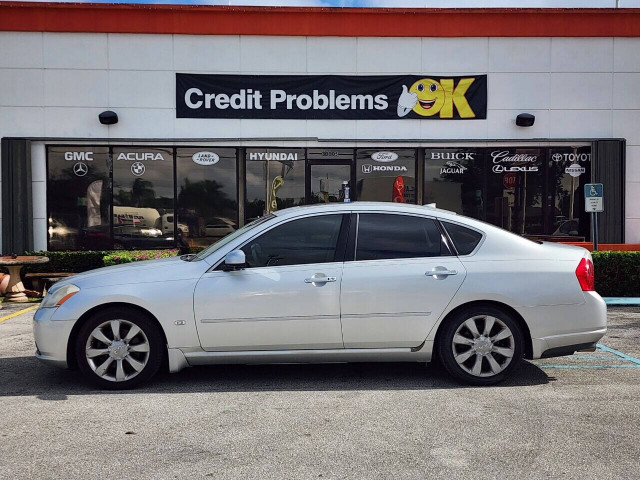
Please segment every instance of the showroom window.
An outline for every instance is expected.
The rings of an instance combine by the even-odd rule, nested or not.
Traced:
[[[305,149],[281,149],[269,148],[267,149],[247,149],[245,154],[246,184],[246,193],[245,216],[247,222],[260,216],[282,209],[305,204]]]
[[[357,151],[356,177],[357,199],[363,201],[375,201],[405,203],[416,204],[416,151],[412,149],[395,150],[379,149],[362,149]]]
[[[173,148],[133,147],[113,147],[113,244],[115,249],[154,248],[181,246],[186,245],[179,230],[175,228],[174,201]]]
[[[256,267],[296,265],[334,262],[335,258],[338,239],[344,215],[339,214],[316,216],[290,221],[282,225],[277,226],[261,235],[242,247],[249,267]]]
[[[544,216],[547,206],[544,200],[545,176],[545,151],[539,148],[517,147],[519,148],[495,147],[486,150],[486,192],[487,198],[486,221],[517,234],[544,235]]]
[[[111,232],[109,219],[111,206],[109,159],[109,150],[105,147],[73,147],[57,146],[48,148],[47,157],[47,195],[48,217],[48,251],[63,250],[108,249],[111,245]]]
[[[434,148],[425,150],[424,187],[424,204],[436,203],[437,207],[475,218],[484,219],[485,213],[483,193],[484,187],[484,151],[480,148]]]
[[[591,147],[554,147],[549,149],[548,173],[547,177],[549,184],[549,206],[548,213],[549,235],[556,237],[570,237],[569,240],[584,240],[590,237],[590,214],[584,211],[584,185],[591,181]]]
[[[176,150],[177,207],[176,214],[178,235],[191,247],[205,247],[234,231],[238,228],[237,175],[237,157],[235,148],[223,148],[204,147],[200,148],[180,148]]]
[[[430,257],[445,255],[451,255],[444,242],[441,232],[434,220],[415,216],[387,214],[359,214],[356,256],[357,261],[407,258]]]

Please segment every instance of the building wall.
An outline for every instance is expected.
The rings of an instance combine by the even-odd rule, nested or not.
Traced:
[[[429,38],[218,36],[0,32],[0,136],[107,138],[223,138],[316,137],[326,139],[412,139],[419,141],[447,139],[524,139],[616,137],[627,138],[626,242],[640,244],[640,159],[640,45],[640,38]],[[186,119],[175,119],[175,72],[285,74],[488,74],[488,111],[486,120],[462,121],[407,120],[402,121]],[[46,243],[44,146],[38,145],[32,153],[35,239],[37,248]],[[121,121],[112,127],[99,124],[96,116],[105,109],[116,110]],[[515,127],[515,115],[525,111],[537,115],[532,128]]]

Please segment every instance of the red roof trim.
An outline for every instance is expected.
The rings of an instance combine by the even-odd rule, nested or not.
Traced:
[[[480,36],[503,37],[599,37],[603,36],[640,37],[640,10],[634,9],[395,9],[361,8],[242,7],[174,5],[35,3],[0,2],[0,31],[88,32],[105,33],[248,35],[419,37],[476,37]]]

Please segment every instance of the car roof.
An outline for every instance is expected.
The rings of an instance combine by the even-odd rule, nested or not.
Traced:
[[[275,216],[294,216],[302,212],[307,213],[342,211],[360,211],[393,212],[397,213],[404,212],[436,215],[453,216],[458,215],[454,212],[436,208],[432,205],[418,205],[387,202],[379,202],[357,201],[347,203],[341,202],[316,204],[293,207],[273,212]]]

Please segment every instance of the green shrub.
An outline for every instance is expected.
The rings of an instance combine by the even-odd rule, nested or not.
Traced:
[[[640,297],[640,252],[636,251],[600,251],[596,252],[592,252],[595,274],[595,289],[602,297]]]
[[[175,256],[178,254],[178,249],[170,250],[151,250],[117,251],[110,250],[104,251],[38,251],[26,252],[25,255],[30,255],[45,256],[49,258],[49,262],[44,264],[25,266],[21,272],[26,273],[51,272],[62,272],[79,273],[90,270],[107,266],[130,262]]]
[[[49,262],[44,264],[25,266],[22,272],[65,272],[78,273],[104,266],[103,257],[113,251],[34,251],[32,252],[26,252],[25,255],[32,255],[45,256],[49,258]]]
[[[150,260],[173,257],[178,255],[178,249],[173,249],[171,250],[149,250],[127,251],[117,251],[104,256],[103,261],[105,266],[109,266],[140,261]]]

